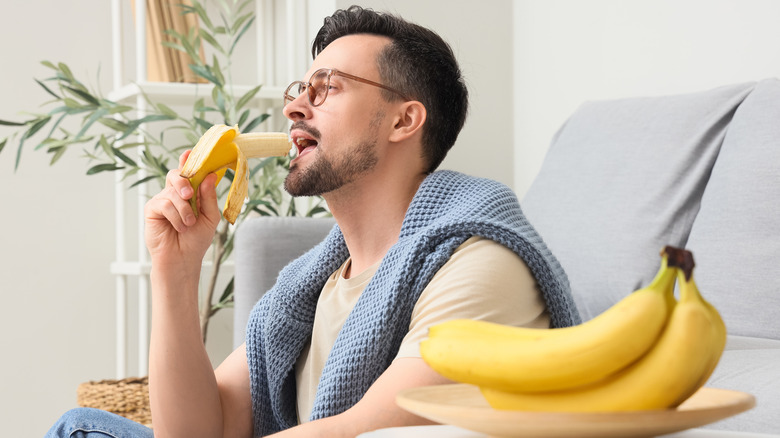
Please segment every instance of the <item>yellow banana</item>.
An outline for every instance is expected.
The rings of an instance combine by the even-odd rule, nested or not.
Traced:
[[[667,266],[668,255],[663,252],[661,267],[650,285],[631,294],[595,318],[577,326],[557,329],[540,329],[513,327],[476,321],[454,320],[431,327],[428,338],[420,344],[421,356],[431,367],[445,377],[455,381],[508,391],[523,391],[530,392],[560,390],[589,384],[601,380],[627,366],[643,355],[654,345],[666,324],[674,297],[675,268]]]
[[[198,215],[197,196],[199,187],[205,177],[211,173],[217,173],[216,184],[220,181],[228,168],[233,169],[235,173],[222,214],[232,225],[240,212],[248,192],[248,158],[279,156],[283,156],[289,153],[292,144],[285,133],[239,133],[238,128],[224,125],[214,125],[205,132],[193,149],[185,163],[181,172],[182,177],[188,178],[194,191],[190,203],[196,216]]]
[[[496,409],[536,411],[593,412],[663,409],[676,407],[694,393],[704,384],[720,358],[725,342],[726,333],[717,311],[702,298],[691,276],[692,265],[686,273],[680,272],[680,300],[675,306],[666,328],[655,346],[643,357],[635,363],[603,380],[587,386],[566,390],[537,393],[513,392],[486,387],[479,388],[487,401]]]
[[[714,371],[724,350],[727,339],[727,331],[725,323],[716,308],[713,306],[702,297],[693,278],[691,265],[690,271],[685,272],[681,270],[678,274],[678,283],[681,291],[681,295],[689,294],[698,297],[709,312],[710,319],[716,332],[713,348],[713,354],[710,355],[710,362],[706,370],[705,370],[697,383],[697,388],[703,386],[708,380]],[[687,396],[678,402],[678,404],[685,400]]]

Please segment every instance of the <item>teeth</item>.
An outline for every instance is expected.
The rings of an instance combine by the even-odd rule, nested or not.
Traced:
[[[298,138],[296,141],[297,145],[305,148],[306,147],[311,146],[316,144],[316,142],[315,141],[303,138]]]

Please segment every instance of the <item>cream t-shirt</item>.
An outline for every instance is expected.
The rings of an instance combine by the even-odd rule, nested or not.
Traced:
[[[419,344],[427,335],[428,327],[447,320],[461,318],[484,320],[508,325],[549,328],[549,316],[534,278],[524,261],[511,250],[491,240],[476,236],[469,239],[457,248],[449,260],[435,275],[421,294],[412,312],[409,331],[403,340],[396,358],[420,357]],[[314,402],[318,383],[327,358],[340,330],[364,289],[378,268],[378,264],[348,279],[343,278],[344,269],[350,264],[349,259],[327,281],[318,300],[311,341],[304,349],[295,367],[299,421],[308,421]]]

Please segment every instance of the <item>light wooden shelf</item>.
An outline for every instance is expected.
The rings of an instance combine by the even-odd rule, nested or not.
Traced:
[[[127,261],[124,262],[113,262],[110,266],[110,272],[115,275],[140,276],[148,276],[151,271],[151,262]],[[220,271],[230,273],[234,271],[234,261],[225,261],[220,266]],[[204,270],[210,270],[214,264],[209,261],[204,261],[202,265]]]

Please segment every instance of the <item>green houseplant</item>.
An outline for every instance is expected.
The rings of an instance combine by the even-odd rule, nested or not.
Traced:
[[[254,12],[248,11],[251,0],[219,0],[218,17],[212,19],[201,1],[193,0],[190,5],[179,5],[183,14],[196,14],[200,24],[199,31],[185,34],[172,30],[165,31],[171,39],[163,45],[188,54],[194,62],[188,66],[194,74],[206,81],[211,90],[210,99],[198,98],[192,104],[191,111],[185,114],[143,93],[144,113],[139,117],[139,108],[132,104],[112,101],[77,78],[66,64],[44,61],[43,65],[54,71],[52,76],[42,80],[35,79],[49,99],[43,106],[50,108],[44,112],[28,114],[28,119],[21,121],[0,120],[0,124],[17,127],[18,131],[0,141],[0,153],[16,144],[15,166],[19,167],[23,153],[26,149],[44,150],[51,155],[52,166],[70,149],[81,149],[89,162],[88,175],[104,172],[120,172],[130,191],[143,183],[163,187],[167,171],[178,164],[178,157],[182,151],[192,147],[206,130],[214,124],[237,125],[241,132],[252,132],[269,116],[251,107],[251,101],[261,89],[259,85],[240,95],[234,93],[230,72],[236,45],[255,22]],[[317,198],[302,207],[283,192],[281,184],[289,166],[289,157],[265,159],[251,164],[249,198],[244,209],[236,221],[236,225],[251,215],[276,216],[315,216],[328,214],[321,199]],[[233,279],[218,293],[217,289],[220,267],[231,255],[235,227],[223,219],[216,231],[211,250],[213,265],[210,276],[204,283],[201,300],[201,330],[205,342],[209,320],[218,310],[232,305]],[[233,175],[229,170],[217,191],[224,198]],[[199,50],[203,43],[214,53],[208,61],[201,58]]]

